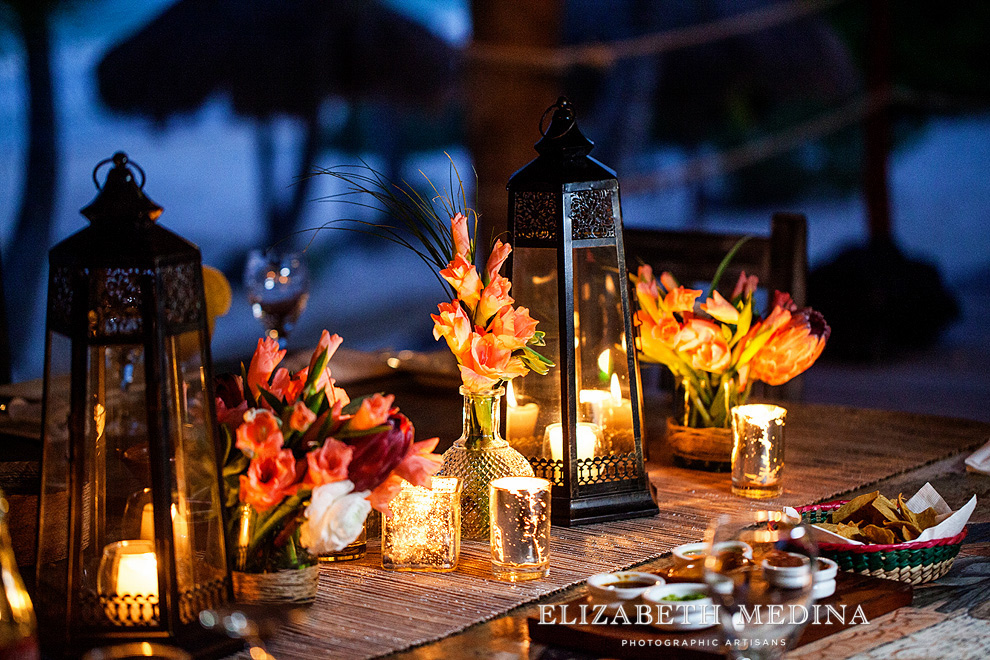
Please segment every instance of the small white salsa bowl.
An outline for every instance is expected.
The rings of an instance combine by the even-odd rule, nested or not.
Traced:
[[[642,595],[643,601],[655,607],[653,625],[658,628],[666,630],[697,630],[713,626],[717,623],[714,603],[708,592],[707,585],[700,583],[676,583],[652,587]],[[686,597],[691,600],[679,600]]]
[[[671,552],[674,559],[677,564],[682,566],[703,559],[706,552],[707,544],[703,542],[685,544],[675,547]],[[736,548],[745,558],[752,559],[752,547],[741,541],[727,541],[716,544],[716,550],[723,551],[723,550],[730,551]]]
[[[782,552],[773,557],[764,559],[761,563],[766,580],[770,585],[784,589],[796,589],[809,586],[809,579],[812,573],[811,561],[808,557],[796,553]],[[772,563],[774,559],[792,562],[795,565],[783,565]]]
[[[615,571],[617,572],[595,574],[588,578],[587,583],[589,593],[596,602],[605,603],[635,599],[651,588],[665,583],[664,579],[657,575],[649,573],[630,571]]]

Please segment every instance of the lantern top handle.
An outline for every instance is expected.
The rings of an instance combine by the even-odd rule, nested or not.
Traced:
[[[134,226],[150,225],[161,215],[162,208],[146,196],[143,191],[146,179],[144,170],[136,163],[130,160],[125,152],[118,151],[111,157],[100,161],[93,170],[93,181],[98,191],[96,198],[80,212],[95,225],[111,222],[117,225],[124,223]],[[109,162],[113,165],[108,172],[101,187],[98,176],[99,170]],[[136,180],[135,173],[140,174],[140,184]]]
[[[588,155],[594,147],[594,143],[582,134],[578,127],[573,107],[567,97],[561,95],[555,103],[546,109],[540,121],[540,131],[542,138],[535,145],[537,152],[544,156],[562,158],[575,158]],[[544,130],[543,126],[547,117],[552,111],[552,115],[548,127]]]
[[[145,172],[136,162],[130,161],[126,153],[118,150],[112,157],[104,159],[95,165],[92,175],[93,181],[98,191],[102,190],[103,186],[101,186],[97,176],[100,168],[104,165],[112,162],[115,168],[124,168],[126,172],[126,166],[129,165],[135,168],[141,176],[141,181],[138,188],[143,190],[145,184],[146,178]]]

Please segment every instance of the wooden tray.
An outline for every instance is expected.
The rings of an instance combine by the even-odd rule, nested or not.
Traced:
[[[573,649],[611,657],[640,658],[670,657],[706,660],[723,656],[724,648],[720,642],[718,625],[701,631],[665,632],[649,626],[639,625],[541,624],[538,617],[528,617],[529,636],[535,642]],[[841,606],[846,605],[846,621],[850,620],[859,605],[869,621],[911,603],[914,591],[910,584],[839,571],[836,591],[832,596],[817,602],[823,606],[830,605],[841,612]],[[824,621],[826,611],[822,607],[819,624],[806,626],[797,646],[812,642],[850,627],[852,623],[842,622],[833,615],[830,622]],[[575,614],[580,604],[589,602],[585,596],[566,603]]]

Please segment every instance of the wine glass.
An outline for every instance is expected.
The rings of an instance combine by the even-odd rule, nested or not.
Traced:
[[[265,327],[267,336],[277,340],[281,349],[285,347],[286,339],[306,306],[309,295],[310,277],[301,252],[281,251],[271,248],[267,250],[252,250],[249,254],[244,273],[244,281],[254,317]]]
[[[808,620],[812,619],[813,586],[817,549],[808,527],[798,519],[789,518],[781,511],[759,510],[720,516],[710,527],[707,534],[704,574],[717,610],[727,649],[732,657],[759,660],[778,658],[796,641]]]

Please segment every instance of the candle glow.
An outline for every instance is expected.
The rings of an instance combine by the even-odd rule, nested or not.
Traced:
[[[596,447],[603,436],[600,427],[595,424],[582,422],[577,425],[577,458],[580,460],[593,459],[596,453]],[[545,433],[545,443],[549,445],[552,461],[563,461],[563,432],[561,423],[556,423],[548,426]]]

